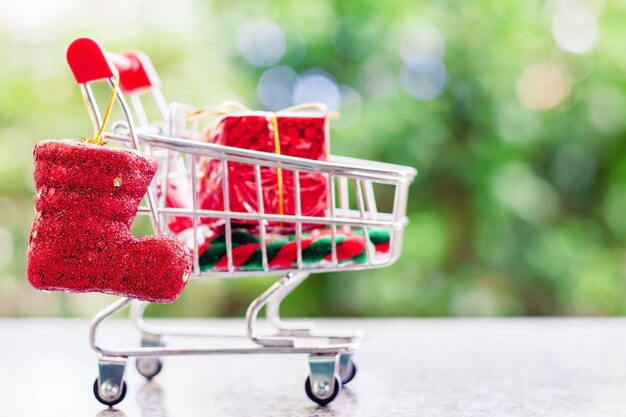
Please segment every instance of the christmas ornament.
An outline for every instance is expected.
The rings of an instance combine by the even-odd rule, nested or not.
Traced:
[[[102,292],[154,302],[172,302],[181,294],[189,277],[192,261],[189,250],[183,242],[172,236],[156,236],[132,237],[130,227],[138,206],[157,170],[157,164],[155,160],[137,151],[74,141],[45,141],[36,145],[34,153],[34,174],[37,193],[35,201],[36,212],[27,253],[27,276],[33,286],[40,290],[75,292]]]

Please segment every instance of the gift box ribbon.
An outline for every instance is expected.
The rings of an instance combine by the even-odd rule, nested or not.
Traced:
[[[283,185],[282,168],[277,168],[277,180],[279,199],[279,214],[282,215],[284,214],[284,208]],[[280,140],[279,134],[278,123],[275,113],[271,113],[271,118],[273,129],[273,135],[275,148],[275,152],[277,155],[281,155]]]

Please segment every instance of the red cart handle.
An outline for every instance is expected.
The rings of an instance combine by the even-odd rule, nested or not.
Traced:
[[[68,48],[66,56],[68,63],[77,83],[83,84],[114,77],[116,72],[107,58],[105,51],[101,44],[96,40],[89,38],[79,38],[72,42]]]
[[[139,51],[130,51],[122,53],[124,55],[110,54],[107,55],[117,68],[120,75],[120,85],[122,90],[126,93],[137,93],[147,89],[160,86],[160,80],[149,58],[143,53]]]
[[[150,60],[146,55],[138,51],[127,52],[122,55],[107,53],[103,46],[96,40],[89,38],[79,38],[71,43],[67,51],[67,60],[77,83],[83,84],[114,77],[118,72],[120,77],[120,85],[122,90],[127,93],[138,92],[143,89],[148,89],[160,86],[160,81]]]

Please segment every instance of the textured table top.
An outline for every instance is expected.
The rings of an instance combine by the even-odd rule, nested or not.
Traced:
[[[306,397],[303,387],[307,372],[306,355],[258,355],[166,358],[163,371],[152,383],[146,383],[130,365],[126,371],[129,392],[125,400],[114,409],[108,409],[97,402],[91,391],[97,368],[96,355],[88,348],[87,338],[89,322],[82,320],[0,320],[0,416],[99,416],[103,417],[194,416],[586,416],[626,416],[626,319],[399,319],[395,320],[327,320],[320,323],[328,327],[355,327],[367,330],[368,338],[356,359],[360,374],[327,409],[318,407]],[[102,340],[120,344],[135,344],[138,337],[126,320],[109,323]],[[235,321],[207,321],[203,324],[235,326]],[[197,338],[185,342],[199,344]]]

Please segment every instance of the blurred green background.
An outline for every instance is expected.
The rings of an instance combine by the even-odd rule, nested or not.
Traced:
[[[166,99],[203,106],[234,98],[259,109],[278,109],[299,101],[322,100],[343,114],[334,124],[331,137],[333,153],[414,166],[421,172],[411,190],[404,253],[399,262],[388,269],[314,276],[284,302],[286,315],[355,316],[541,315],[622,314],[626,312],[626,29],[626,2],[597,0],[451,1],[239,1],[161,0],[155,1],[1,0],[0,5],[0,316],[89,316],[114,298],[103,295],[46,294],[31,289],[24,276],[24,255],[33,214],[32,147],[39,139],[74,138],[92,133],[88,116],[65,60],[65,49],[78,36],[96,36],[109,50],[141,49],[151,57],[162,79]],[[273,281],[267,277],[192,283],[179,302],[152,310],[155,315],[242,315],[248,302]]]

